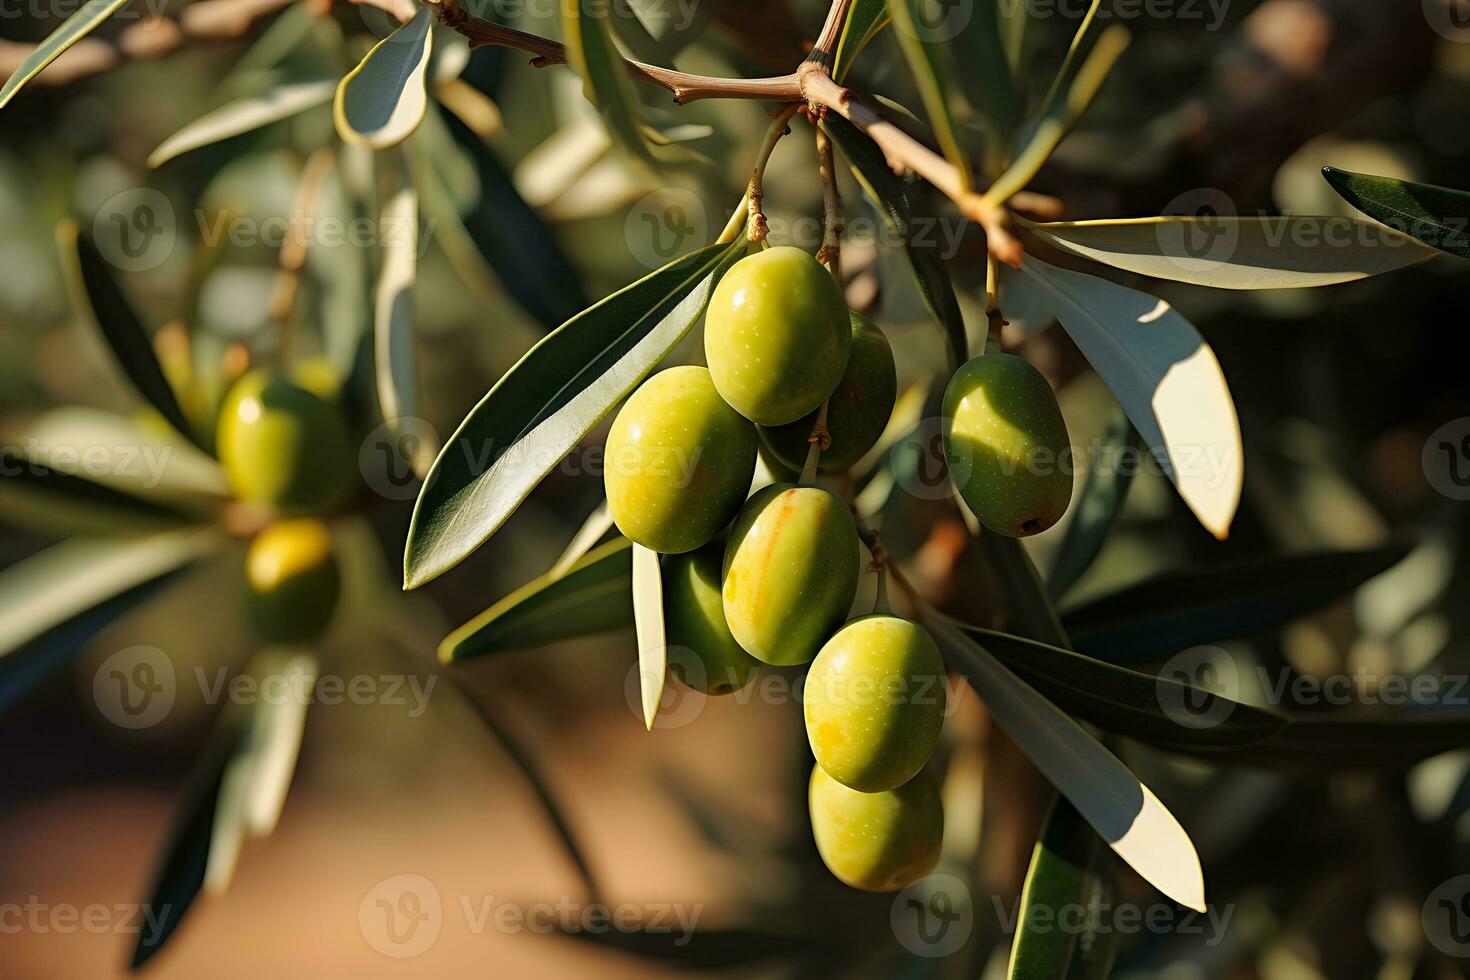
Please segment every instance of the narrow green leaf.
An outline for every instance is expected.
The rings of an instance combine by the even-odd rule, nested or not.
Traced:
[[[966,69],[957,73],[968,100],[978,116],[987,137],[984,156],[987,172],[993,176],[999,173],[1009,159],[1012,141],[1019,123],[1021,109],[1011,68],[1004,47],[1000,7],[1012,0],[976,0],[971,5],[968,17],[954,43],[955,61]],[[1024,9],[1025,3],[1013,4]]]
[[[400,185],[383,204],[379,221],[380,236],[383,241],[383,260],[376,287],[375,304],[375,354],[377,399],[382,418],[393,426],[402,418],[417,416],[417,361],[414,348],[413,301],[418,245],[418,216],[417,197],[411,186]]]
[[[1022,224],[1043,240],[1062,250],[1136,274],[1218,288],[1242,290],[1312,287],[1347,282],[1385,273],[1432,258],[1436,252],[1395,231],[1346,217],[1287,216],[1258,218],[1218,216],[1212,217],[1164,217]]]
[[[639,659],[641,701],[647,730],[652,730],[666,680],[667,655],[659,558],[656,552],[634,543],[632,547],[632,593]]]
[[[1028,185],[1087,109],[1129,41],[1128,30],[1116,23],[1103,32],[1079,67],[1074,68],[1098,5],[1095,0],[1077,34],[1070,51],[1038,118],[1017,142],[1022,147],[1009,166],[983,195],[988,203],[999,206]]]
[[[615,44],[606,10],[594,0],[561,0],[563,36],[569,65],[583,79],[583,94],[599,111],[614,143],[630,154],[649,163],[654,163],[654,156],[644,134],[639,103],[631,80],[626,73],[624,61]]]
[[[511,174],[485,143],[454,115],[447,113],[440,115],[455,146],[470,159],[479,180],[479,193],[473,206],[463,217],[463,224],[479,252],[497,274],[505,290],[535,319],[549,330],[570,319],[590,305],[580,279],[548,225],[516,190]]]
[[[633,628],[631,541],[619,537],[577,559],[565,572],[554,571],[535,579],[501,599],[478,616],[446,636],[439,646],[439,660],[450,663],[473,656],[542,646],[574,638]]]
[[[1005,58],[1014,78],[1019,80],[1022,76],[1022,58],[1030,12],[1030,5],[1016,0],[995,0],[999,9],[1000,31],[1001,43]]]
[[[822,123],[846,158],[855,177],[873,203],[881,219],[905,244],[904,252],[923,300],[948,342],[948,352],[952,369],[968,359],[968,347],[963,318],[945,262],[939,251],[940,243],[931,235],[922,234],[915,226],[912,200],[903,181],[895,175],[877,146],[850,123],[830,113]]]
[[[53,536],[126,534],[162,530],[178,526],[188,520],[184,515],[162,504],[138,498],[68,473],[55,471],[6,450],[0,452],[0,462],[5,474],[0,480],[0,519],[14,527]]]
[[[1331,186],[1347,201],[1379,221],[1436,249],[1470,259],[1470,192],[1392,178],[1368,175],[1324,167],[1322,173]]]
[[[89,34],[121,7],[128,0],[88,0],[79,9],[38,45],[0,88],[0,109],[8,104],[22,87],[43,69],[68,49]]]
[[[886,0],[853,0],[835,52],[832,76],[838,82],[842,81],[859,53],[874,37],[890,23],[890,16]]]
[[[155,168],[189,151],[240,135],[299,114],[331,100],[337,84],[329,79],[284,83],[263,94],[233,101],[210,112],[188,124],[162,142],[148,157],[147,166]]]
[[[1166,896],[1192,909],[1205,910],[1204,882],[1197,854],[1186,832],[1163,804],[1123,763],[1056,706],[1016,676],[971,637],[944,618],[933,614],[923,617],[953,669],[962,674],[985,703],[988,710],[1064,797],[1070,800],[1113,850]]]
[[[552,575],[563,574],[572,567],[607,535],[615,526],[608,504],[604,498],[601,502],[585,520],[554,564],[551,570]]]
[[[1167,656],[1190,647],[1248,636],[1278,627],[1342,597],[1399,562],[1410,552],[1410,545],[1400,543],[1370,550],[1318,552],[1297,555],[1257,557],[1215,566],[1171,571],[1104,596],[1066,613],[1063,619],[1074,635],[1077,648],[1107,661],[1124,662]]]
[[[929,36],[932,32],[923,30],[921,19],[933,15],[928,8],[929,0],[888,0],[889,15],[894,24],[896,37],[914,78],[929,121],[943,155],[956,168],[962,188],[968,192],[972,186],[969,160],[951,119],[948,68],[944,60],[944,48],[941,42],[949,39]],[[974,12],[970,11],[969,19],[974,20]]]
[[[410,136],[423,120],[428,104],[426,74],[432,51],[432,11],[427,7],[421,7],[413,17],[373,47],[358,65],[342,79],[337,88],[333,104],[334,119],[339,136],[345,141],[379,150],[395,145]]]
[[[1142,442],[1123,411],[1117,410],[1104,437],[1105,455],[1094,458],[1062,542],[1056,551],[1047,585],[1053,599],[1061,597],[1091,567],[1122,509],[1135,470],[1141,462]]]
[[[1066,798],[1056,797],[1033,852],[1022,893],[1016,933],[1011,950],[1008,972],[1009,980],[1087,980],[1107,978],[1113,957],[1117,929],[1092,930],[1092,926],[1111,911],[1114,877],[1103,842]],[[1070,910],[1086,910],[1077,929],[1061,927]]]
[[[1215,355],[1194,326],[1161,299],[1092,276],[1060,269],[1026,256],[1021,270],[1046,290],[1054,302],[1060,322],[1122,406],[1196,517],[1215,537],[1225,538],[1238,507],[1243,481],[1244,454],[1234,404]]]
[[[149,336],[115,279],[107,261],[88,238],[80,236],[74,223],[66,222],[57,230],[63,261],[79,304],[83,304],[126,375],[138,392],[175,430],[208,453],[208,444],[194,431],[162,369]]]
[[[417,587],[453,567],[496,531],[547,473],[604,417],[649,374],[696,322],[722,272],[744,254],[743,242],[712,245],[677,260],[611,296],[561,326],[532,348],[473,409],[436,459],[416,503],[405,550],[405,588]]]

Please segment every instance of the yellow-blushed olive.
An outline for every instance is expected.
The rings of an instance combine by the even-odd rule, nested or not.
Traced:
[[[819,470],[827,472],[840,472],[849,469],[871,449],[883,432],[893,412],[897,388],[895,362],[890,344],[880,329],[861,314],[851,312],[852,346],[848,364],[840,382],[829,398],[826,426],[831,439],[829,447],[821,452]],[[795,422],[775,427],[763,426],[759,429],[763,443],[781,463],[800,471],[804,465],[817,412],[813,412]]]
[[[724,616],[721,589],[721,576],[724,541],[716,540],[693,552],[663,556],[661,564],[666,637],[671,673],[687,686],[709,695],[729,694],[743,688],[757,673],[760,664],[741,648],[730,632]]]
[[[847,306],[833,278],[811,255],[792,246],[777,246],[741,258],[723,277],[712,294],[706,315],[705,338],[706,359],[716,388],[727,402],[749,420],[765,425],[786,425],[817,409],[837,387],[846,367],[852,342]]]
[[[854,888],[879,892],[899,890],[930,873],[938,863],[943,838],[943,813],[937,782],[926,770],[897,788],[875,793],[864,793],[840,784],[819,766],[814,766],[809,786],[809,809],[814,838],[823,861],[836,877]]]
[[[720,398],[705,367],[683,366],[664,370],[645,381],[626,402],[611,425],[604,452],[604,480],[609,509],[618,528],[628,538],[658,553],[685,553],[706,544],[734,518],[750,486],[759,442],[753,426]]]
[[[246,572],[250,618],[261,637],[268,642],[295,643],[311,640],[325,629],[333,615],[340,592],[340,572],[328,527],[318,519],[303,518],[276,521],[256,536],[249,547],[246,558]]]
[[[1045,377],[1024,359],[1010,354],[991,352],[968,361],[950,380],[943,398],[943,441],[947,462],[958,491],[979,521],[990,530],[1012,537],[1032,535],[1052,527],[1065,513],[1071,498],[1070,445],[1066,426],[1055,396]]]
[[[904,784],[926,765],[938,744],[946,705],[944,664],[934,639],[918,624],[892,615],[875,614],[850,621],[828,640],[812,664],[803,687],[804,712],[809,743],[820,767],[845,786],[867,793],[881,792]]]
[[[732,635],[750,655],[770,665],[788,666],[808,662],[847,617],[856,593],[860,571],[856,524],[846,504],[822,488],[774,484],[753,494],[734,523],[724,555],[723,610]]]
[[[341,500],[357,467],[344,416],[336,404],[283,376],[261,368],[242,376],[226,395],[217,424],[216,446],[233,492],[240,499],[294,513],[320,512]]]

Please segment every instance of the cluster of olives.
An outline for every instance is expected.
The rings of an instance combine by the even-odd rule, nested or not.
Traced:
[[[345,495],[354,463],[346,421],[332,393],[307,371],[290,378],[262,368],[246,373],[234,384],[223,403],[216,432],[216,447],[235,497],[279,515],[254,538],[246,555],[247,607],[254,627],[264,642],[289,644],[310,641],[327,628],[340,594],[340,571],[327,525],[316,516],[335,505]]]
[[[803,696],[808,735],[816,761],[810,789],[810,812],[818,851],[835,875],[857,888],[895,890],[930,872],[938,858],[943,825],[937,786],[923,769],[937,747],[944,710],[944,666],[935,643],[919,625],[884,613],[848,620],[862,568],[858,528],[847,504],[823,488],[782,481],[748,494],[759,452],[779,468],[802,470],[822,404],[831,445],[819,455],[821,470],[846,470],[873,447],[891,415],[897,390],[892,349],[876,325],[848,310],[835,281],[810,255],[792,247],[775,247],[749,255],[734,266],[714,290],[706,320],[706,367],[674,367],[651,377],[629,398],[612,425],[606,448],[605,484],[611,515],[626,537],[661,554],[667,643],[697,657],[697,671],[675,657],[670,671],[683,682],[712,696],[739,690],[761,665],[810,665]]]

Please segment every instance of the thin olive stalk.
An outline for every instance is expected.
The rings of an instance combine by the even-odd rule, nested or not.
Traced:
[[[762,208],[764,172],[774,148],[781,138],[790,131],[788,123],[800,106],[796,103],[784,105],[770,111],[771,122],[757,155],[745,196],[748,208],[747,241],[752,244],[763,243],[770,231]]]

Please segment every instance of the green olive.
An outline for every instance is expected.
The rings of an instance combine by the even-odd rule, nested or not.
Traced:
[[[790,246],[779,246],[749,255],[738,262],[722,277],[709,302],[705,331],[706,360],[720,395],[746,418],[763,425],[785,425],[817,409],[837,387],[847,366],[852,339],[846,304],[832,276],[808,253]]]
[[[732,635],[749,654],[768,664],[786,666],[807,663],[847,617],[856,593],[860,570],[856,524],[846,505],[830,493],[819,488],[774,484],[754,493],[737,518],[724,554],[723,609]]]
[[[943,834],[943,815],[938,785],[930,773],[922,772],[896,789],[867,794],[842,785],[819,766],[814,766],[809,786],[809,809],[814,838],[823,861],[836,877],[854,888],[878,892],[899,890],[930,873],[939,861]]]
[[[893,412],[897,389],[895,364],[891,346],[880,329],[865,317],[854,312],[850,314],[852,338],[851,355],[841,381],[830,397],[826,424],[831,440],[830,446],[821,452],[819,470],[827,472],[847,471],[871,449],[883,432]],[[788,425],[759,428],[764,445],[784,464],[799,471],[804,465],[817,412],[813,412]]]
[[[356,466],[345,420],[336,404],[283,377],[261,369],[245,374],[231,389],[222,407],[217,429],[216,445],[234,494],[242,500],[269,505],[287,512],[320,512],[340,501]]]
[[[333,615],[340,591],[340,573],[329,530],[322,522],[313,518],[276,521],[255,537],[247,551],[246,570],[251,618],[263,640],[276,643],[298,643],[313,639],[325,629]]]
[[[891,615],[870,615],[849,622],[824,645],[807,674],[803,694],[807,735],[817,763],[831,776],[848,787],[867,793],[882,792],[907,782],[927,764],[938,743],[946,705],[944,664],[933,638],[917,624]]]
[[[947,463],[960,494],[979,521],[990,530],[1012,537],[1032,535],[1052,527],[1064,514],[1071,499],[1070,445],[1066,426],[1055,396],[1045,378],[1024,359],[1011,354],[993,353],[974,358],[957,371],[946,388],[943,401],[943,439]]]
[[[717,540],[693,552],[677,555],[666,555],[662,560],[662,581],[667,645],[670,649],[670,672],[687,686],[709,695],[730,694],[746,686],[759,669],[759,662],[746,653],[732,636],[724,617],[721,590],[721,572],[724,543]],[[682,657],[692,657],[695,662],[686,662]]]
[[[735,517],[749,489],[754,470],[758,440],[753,426],[720,398],[705,368],[684,365],[663,371],[646,380],[627,401],[612,424],[606,443],[604,480],[609,509],[621,533],[652,550],[667,554],[691,551],[709,542]]]

